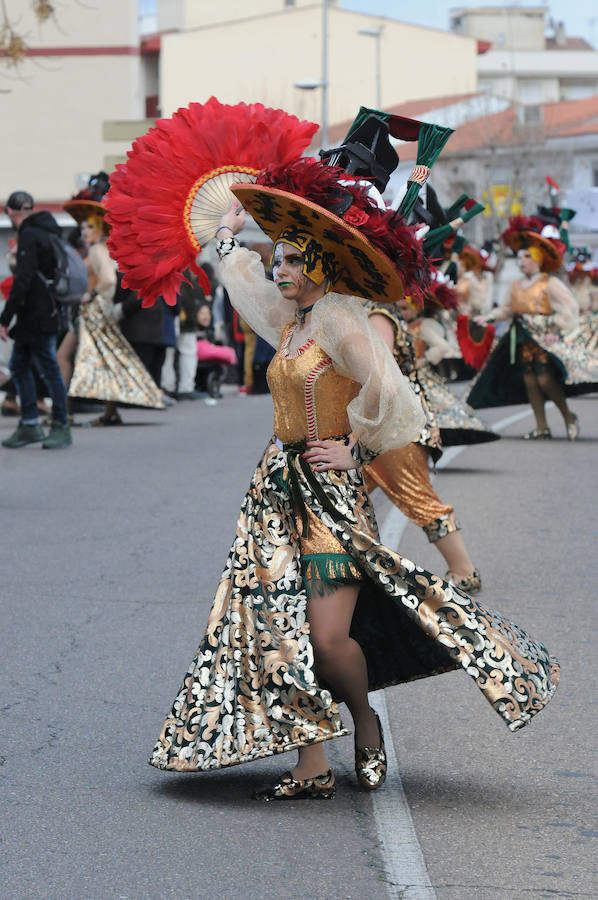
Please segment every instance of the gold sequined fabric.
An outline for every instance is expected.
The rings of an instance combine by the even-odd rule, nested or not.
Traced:
[[[550,315],[553,311],[548,297],[547,288],[549,276],[547,274],[543,274],[529,286],[523,287],[520,281],[515,282],[511,288],[511,309],[514,314],[545,315]]]
[[[297,353],[289,354],[288,346],[295,323],[289,323],[283,331],[280,347],[269,365],[267,377],[274,405],[274,432],[283,443],[290,443],[305,439],[310,440],[325,439],[347,434],[351,430],[346,410],[349,403],[359,393],[360,384],[336,373],[330,359],[313,340],[307,342]]]
[[[442,517],[452,516],[455,508],[442,502],[433,489],[430,478],[426,448],[419,444],[411,444],[398,450],[393,450],[380,455],[365,469],[366,487],[370,491],[378,485],[399,509],[419,527],[424,527]]]
[[[147,370],[114,321],[105,313],[103,298],[97,297],[88,303],[81,304],[78,327],[78,344],[73,373],[68,392],[69,396],[115,402],[127,405],[163,409],[164,405],[161,392]]]

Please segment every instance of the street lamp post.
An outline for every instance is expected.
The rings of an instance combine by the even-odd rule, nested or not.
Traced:
[[[358,34],[375,38],[376,42],[376,109],[382,110],[381,65],[381,38],[383,30],[383,25],[376,28],[364,28],[358,30]]]
[[[328,91],[329,87],[328,70],[328,20],[329,0],[322,0],[322,52],[321,75],[320,79],[307,79],[293,83],[296,88],[304,90],[312,90],[320,87],[322,91],[321,98],[321,125],[320,132],[322,149],[328,148]]]

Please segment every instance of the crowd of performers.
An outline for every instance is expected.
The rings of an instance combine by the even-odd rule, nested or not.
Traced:
[[[219,277],[239,315],[277,351],[267,372],[274,410],[274,432],[252,477],[204,634],[149,759],[159,769],[187,772],[211,770],[297,749],[298,763],[255,796],[265,801],[333,797],[337,786],[324,751],[326,740],[347,734],[337,703],[345,701],[355,726],[355,773],[362,788],[376,791],[385,781],[387,764],[381,724],[368,702],[368,691],[453,670],[467,672],[511,731],[521,728],[549,702],[558,682],[559,664],[539,640],[473,598],[482,582],[458,529],[453,508],[436,495],[429,469],[448,445],[496,440],[498,436],[473,410],[482,406],[530,402],[537,420],[529,439],[550,437],[543,411],[546,398],[554,401],[563,415],[569,439],[577,438],[580,425],[566,404],[566,395],[597,386],[598,362],[592,355],[592,300],[581,322],[572,292],[557,275],[564,253],[539,216],[512,222],[504,239],[516,254],[522,275],[498,309],[492,303],[491,259],[462,240],[461,227],[482,208],[464,196],[438,214],[426,177],[452,130],[362,108],[343,143],[315,159],[301,157],[317,127],[260,104],[225,106],[214,99],[181,110],[135,143],[126,165],[118,167],[106,200],[109,250],[129,286],[150,306],[159,298],[173,303],[185,270],[193,270],[202,247],[213,240],[220,262]],[[429,572],[381,543],[369,493],[378,487],[433,541],[449,567],[444,578]],[[388,205],[381,197],[399,159],[389,137],[418,142],[417,164],[400,196]],[[462,354],[482,366],[465,403],[450,390],[438,367]],[[272,280],[267,279],[261,256],[240,245],[246,210],[272,242]],[[85,330],[109,335],[98,295],[105,300],[98,263],[93,300],[83,309]],[[510,318],[510,329],[496,338],[494,323]]]

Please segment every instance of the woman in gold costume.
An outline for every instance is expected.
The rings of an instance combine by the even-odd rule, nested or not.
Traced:
[[[68,389],[68,396],[105,401],[104,413],[91,424],[99,426],[121,425],[122,421],[117,406],[121,404],[163,409],[164,405],[161,392],[141,361],[116,324],[113,300],[117,283],[116,268],[109,255],[106,243],[109,228],[105,219],[106,210],[101,201],[102,193],[93,192],[94,181],[100,178],[100,190],[104,193],[108,186],[107,176],[101,173],[90,180],[90,187],[72,198],[64,207],[81,225],[82,236],[89,249],[85,260],[88,270],[88,292],[82,297],[77,325],[77,346],[72,375]]]
[[[328,767],[322,742],[346,734],[335,701],[345,700],[355,725],[355,764],[358,781],[367,791],[381,787],[387,770],[380,723],[369,705],[367,691],[458,668],[466,670],[513,732],[526,723],[549,701],[558,681],[558,665],[542,644],[451,585],[382,545],[363,481],[362,466],[378,454],[417,441],[425,421],[420,401],[369,320],[362,299],[390,300],[408,290],[416,291],[421,254],[410,228],[393,220],[405,252],[392,263],[384,249],[392,215],[372,207],[363,189],[339,185],[340,171],[306,159],[260,173],[256,184],[234,185],[232,192],[274,242],[274,283],[267,281],[259,255],[241,247],[236,238],[244,217],[232,210],[223,217],[217,236],[221,280],[238,311],[257,333],[278,349],[267,373],[274,406],[274,433],[256,469],[238,517],[236,534],[199,649],[186,674],[149,761],[160,769],[186,772],[208,770],[298,749],[298,765],[256,796],[265,800],[334,796],[334,774]]]
[[[568,440],[576,440],[580,430],[578,418],[568,406],[566,396],[596,389],[598,381],[598,358],[590,353],[583,342],[575,339],[575,329],[578,322],[578,306],[569,288],[553,274],[562,264],[564,246],[558,239],[558,231],[551,226],[542,227],[542,221],[534,217],[515,217],[502,238],[516,253],[522,278],[513,283],[504,302],[489,315],[476,317],[478,324],[511,319],[510,329],[493,350],[484,368],[474,381],[467,400],[473,408],[530,402],[535,418],[535,427],[523,436],[527,440],[551,439],[552,435],[546,419],[545,402],[552,400],[562,414]]]

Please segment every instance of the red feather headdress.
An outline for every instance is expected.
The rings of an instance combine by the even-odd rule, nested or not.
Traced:
[[[117,166],[110,178],[111,188],[105,199],[111,231],[108,247],[124,276],[123,285],[139,292],[145,306],[152,305],[160,295],[173,305],[186,268],[197,270],[195,259],[202,246],[214,236],[222,214],[230,207],[233,197],[229,190],[231,183],[255,180],[259,171],[269,164],[287,164],[299,158],[319,127],[280,110],[270,109],[259,103],[251,104],[223,105],[213,96],[204,104],[194,103],[177,111],[171,118],[161,120],[144,136],[135,141],[126,164]]]

